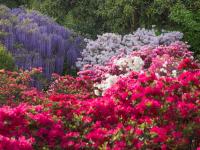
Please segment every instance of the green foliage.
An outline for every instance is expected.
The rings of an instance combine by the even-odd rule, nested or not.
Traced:
[[[167,4],[163,4],[163,1],[143,0],[100,0],[92,1],[88,0],[84,0],[76,3],[75,7],[66,15],[73,19],[69,19],[74,23],[69,26],[76,30],[92,35],[93,37],[98,34],[101,34],[105,32],[116,32],[122,34],[131,32],[135,30],[140,27],[150,27],[158,22],[158,25],[162,26],[164,21],[163,14],[166,13],[165,8]],[[70,24],[66,24],[67,26]]]
[[[76,7],[73,8],[67,16],[67,18],[70,18],[70,16],[73,23],[69,27],[73,28],[75,31],[79,31],[86,34],[93,35],[101,33],[104,31],[106,32],[105,26],[104,28],[102,23],[106,21],[102,19],[101,16],[98,15],[97,11],[99,4],[99,0],[95,1],[85,0],[83,1],[79,1],[76,3]],[[68,23],[67,25],[69,25]]]
[[[196,11],[194,6],[192,9],[187,9],[185,5],[182,3],[178,3],[174,6],[172,7],[170,16],[169,16],[171,20],[177,24],[179,30],[185,33],[185,40],[189,42],[189,45],[190,43],[192,47],[194,52],[197,54],[200,54],[200,17],[200,1],[199,3],[195,3],[196,5],[196,9],[197,9]]]
[[[10,53],[9,54],[1,44],[0,46],[0,69],[13,70],[15,69],[14,61]]]
[[[30,4],[31,0],[0,0],[0,4],[7,5],[5,6],[12,7],[18,7],[23,5],[27,5]]]
[[[63,68],[64,71],[62,73],[63,76],[68,75],[70,75],[74,77],[77,77],[77,72],[79,71],[75,68],[70,68],[69,70],[66,60],[64,63],[64,70]]]
[[[74,3],[72,2],[74,1],[68,0],[31,0],[31,2],[29,4],[29,8],[38,10],[43,13],[52,17],[58,22],[62,24],[64,22],[65,16],[68,12],[72,8]]]
[[[111,1],[109,0],[102,3],[101,2],[98,6],[97,15],[101,17],[103,21],[104,20],[105,20],[102,25],[102,26],[106,28],[107,31],[117,32],[121,33],[126,32],[128,32],[134,28],[134,20],[133,22],[134,16],[134,12],[136,9],[135,5],[133,0],[119,0]]]

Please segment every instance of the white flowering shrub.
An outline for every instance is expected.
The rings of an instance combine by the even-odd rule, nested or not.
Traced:
[[[143,69],[144,63],[144,62],[140,57],[132,56],[127,56],[117,59],[113,59],[113,65],[117,68],[116,72],[112,72],[112,74],[108,73],[103,74],[102,77],[101,83],[98,83],[94,84],[95,89],[96,88],[94,92],[95,92],[96,95],[101,95],[101,93],[104,94],[104,92],[119,80],[119,78],[128,76],[131,71],[139,72]]]
[[[127,72],[131,71],[135,71],[137,72],[141,70],[144,64],[143,60],[139,57],[129,56],[125,56],[127,57],[123,57],[119,59],[114,61],[114,65],[118,66],[119,70],[123,71],[127,71]]]
[[[133,51],[136,50],[140,49],[143,47],[155,47],[159,45],[168,45],[172,43],[173,42],[182,40],[183,34],[179,32],[170,32],[162,31],[161,35],[157,36],[155,31],[154,29],[150,30],[143,29],[139,29],[131,34],[129,34],[122,36],[117,34],[111,33],[106,33],[100,36],[95,40],[93,40],[85,39],[85,40],[87,44],[86,48],[82,51],[82,58],[79,58],[76,64],[76,66],[80,69],[82,69],[84,65],[89,64],[93,65],[97,64],[102,65],[106,64],[113,56],[116,56],[122,53],[129,54]]]

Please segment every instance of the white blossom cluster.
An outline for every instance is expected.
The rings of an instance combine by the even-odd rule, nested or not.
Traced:
[[[177,71],[175,70],[172,71],[172,76],[175,77],[177,77]]]
[[[114,64],[119,67],[119,70],[124,71],[128,71],[126,72],[133,71],[139,72],[142,68],[144,64],[144,62],[140,57],[136,57],[126,56],[127,57],[123,57],[119,59],[114,61]]]
[[[106,73],[105,80],[101,80],[103,81],[99,84],[94,84],[94,86],[96,89],[94,91],[97,96],[100,96],[102,92],[103,93],[104,93],[106,89],[110,88],[111,86],[117,82],[120,76],[107,74]]]
[[[159,45],[168,45],[173,42],[181,40],[183,38],[183,34],[180,32],[169,32],[163,31],[161,32],[163,33],[158,36],[156,34],[156,30],[152,29],[153,30],[147,30],[143,28],[141,30],[139,27],[139,29],[131,34],[129,34],[122,36],[117,34],[111,33],[106,33],[100,36],[100,34],[96,40],[92,40],[86,39],[85,40],[87,44],[86,48],[82,51],[82,58],[78,58],[78,60],[76,64],[77,67],[81,69],[84,65],[89,64],[94,65],[96,64],[103,65],[114,56],[118,55],[122,53],[130,54],[133,50],[137,50],[145,46],[155,47]]]
[[[94,84],[95,89],[96,88],[94,92],[95,92],[96,95],[104,94],[105,91],[118,81],[119,78],[128,76],[131,71],[140,72],[142,70],[144,63],[144,62],[140,57],[130,56],[125,56],[127,57],[123,57],[117,60],[114,60],[113,64],[117,66],[119,69],[120,70],[125,72],[126,73],[116,76],[118,75],[105,74],[105,79],[100,82],[102,83],[98,84]]]

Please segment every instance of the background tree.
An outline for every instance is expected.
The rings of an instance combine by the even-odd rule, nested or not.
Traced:
[[[43,13],[54,18],[57,22],[63,24],[64,20],[65,22],[65,17],[68,13],[73,7],[75,2],[74,0],[31,0],[31,1],[28,6],[29,8],[38,10]]]

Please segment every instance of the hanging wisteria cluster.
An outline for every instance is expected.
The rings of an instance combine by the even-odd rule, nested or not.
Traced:
[[[74,33],[63,27],[54,22],[53,20],[46,16],[42,15],[38,12],[34,11],[30,11],[20,8],[10,9],[4,6],[0,6],[0,31],[1,35],[0,40],[7,48],[11,52],[15,59],[16,66],[23,69],[29,69],[35,67],[42,67],[45,77],[50,78],[52,73],[54,72],[59,74],[63,72],[64,64],[71,70],[75,65],[76,60],[80,55],[81,45],[83,40]]]
[[[100,34],[96,40],[92,40],[86,39],[84,40],[88,43],[87,44],[86,48],[82,51],[82,58],[79,58],[76,64],[78,68],[82,68],[84,65],[89,64],[93,65],[96,64],[103,65],[114,56],[121,54],[119,53],[124,53],[129,54],[134,50],[138,50],[144,47],[150,47],[152,48],[161,45],[168,45],[172,43],[172,42],[179,41],[183,38],[183,34],[180,32],[168,32],[163,30],[161,34],[157,36],[156,34],[156,30],[152,29],[153,30],[147,30],[143,28],[139,28],[139,29],[131,34],[124,35],[124,36],[112,33],[106,33],[100,36]]]

